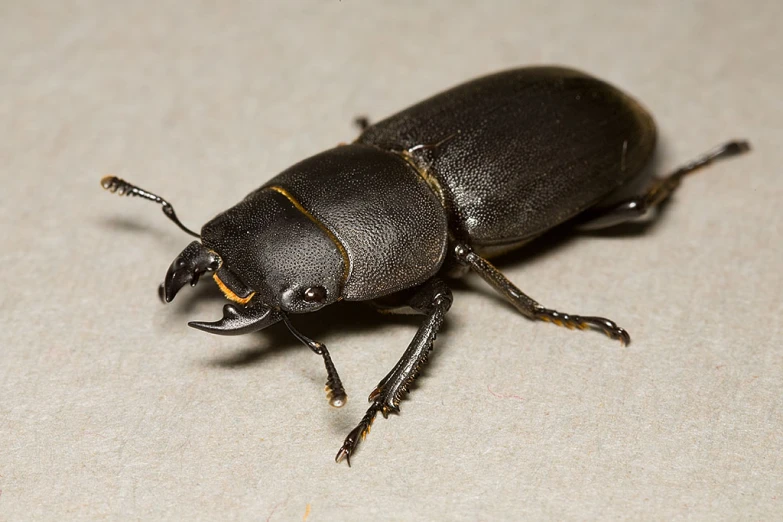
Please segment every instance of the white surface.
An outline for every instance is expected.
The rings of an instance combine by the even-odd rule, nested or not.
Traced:
[[[783,117],[781,2],[658,2],[636,7],[624,2],[370,2],[332,1],[279,3],[119,2],[3,2],[0,6],[0,238],[2,329],[0,333],[0,519],[217,519],[268,520],[775,519],[783,512],[781,315]],[[324,399],[322,362],[282,330],[239,338],[216,338],[185,327],[186,320],[219,318],[221,303],[207,281],[163,308],[155,293],[169,263],[189,241],[150,204],[105,194],[97,184],[103,174],[118,174],[171,200],[184,222],[195,228],[292,163],[356,135],[349,121],[359,113],[378,119],[435,92],[483,73],[528,63],[561,63],[589,71],[631,92],[656,115],[666,152],[663,165],[670,169],[728,138],[748,137],[754,152],[690,177],[658,224],[641,237],[581,237],[532,257],[516,256],[501,265],[507,275],[535,298],[565,312],[606,315],[628,329],[635,341],[626,349],[598,334],[572,332],[521,318],[473,276],[461,286],[430,364],[396,418],[379,419],[349,468],[331,461],[344,437],[365,411],[364,397],[402,354],[416,327],[412,320],[383,318],[353,305],[298,319],[302,331],[328,344],[352,399],[343,410],[331,410]]]

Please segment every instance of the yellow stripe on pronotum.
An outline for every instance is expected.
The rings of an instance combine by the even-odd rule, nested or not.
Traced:
[[[342,282],[346,282],[350,273],[350,260],[346,250],[338,238],[320,221],[301,205],[301,204],[295,197],[282,187],[276,186],[270,186],[265,189],[274,191],[282,195],[299,211],[303,214],[324,232],[335,245],[339,251],[344,261],[344,272]]]

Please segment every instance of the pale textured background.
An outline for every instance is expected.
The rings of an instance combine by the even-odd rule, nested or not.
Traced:
[[[0,206],[2,331],[0,335],[0,519],[176,519],[303,520],[352,520],[775,519],[783,515],[783,353],[781,328],[783,155],[783,8],[779,1],[623,2],[361,2],[350,0],[267,2],[38,2],[0,1]],[[98,186],[100,176],[115,172],[170,199],[187,225],[196,227],[293,162],[355,136],[350,120],[359,113],[378,119],[441,89],[480,74],[525,63],[566,63],[610,80],[637,96],[657,117],[665,147],[664,167],[673,167],[730,137],[748,137],[756,150],[690,178],[658,224],[639,237],[581,237],[501,264],[511,278],[538,300],[568,312],[602,314],[619,321],[635,338],[628,349],[597,334],[577,333],[522,319],[474,277],[458,287],[447,330],[439,337],[432,362],[397,417],[378,421],[350,468],[331,461],[343,438],[365,410],[364,397],[395,362],[415,331],[415,321],[379,317],[359,306],[340,307],[297,321],[302,330],[329,345],[352,399],[344,410],[331,410],[324,399],[322,362],[281,329],[242,338],[213,337],[185,327],[186,320],[218,318],[221,304],[208,281],[163,308],[155,291],[173,257],[190,241],[148,203],[107,195]]]

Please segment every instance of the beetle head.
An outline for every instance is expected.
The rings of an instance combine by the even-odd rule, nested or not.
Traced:
[[[221,263],[220,257],[214,252],[209,250],[197,241],[192,241],[174,261],[168,269],[163,287],[163,297],[166,302],[171,302],[179,290],[187,284],[195,287],[200,276],[206,273],[216,271]]]
[[[213,278],[229,300],[244,304],[263,305],[283,312],[298,313],[312,312],[340,299],[342,283],[346,275],[347,257],[339,241],[313,216],[284,191],[266,188],[253,193],[237,205],[208,222],[202,229],[203,248],[217,254],[223,263]]]
[[[161,296],[165,302],[171,302],[181,288],[187,284],[195,287],[201,275],[210,272],[227,298],[245,306],[225,305],[223,318],[216,322],[190,322],[190,326],[213,333],[235,335],[261,329],[280,320],[286,312],[298,313],[314,311],[341,298],[342,285],[348,274],[348,255],[338,239],[283,188],[263,187],[232,208],[207,223],[199,234],[184,226],[179,220],[171,204],[159,196],[114,176],[106,176],[100,181],[103,188],[120,195],[139,197],[160,204],[165,215],[187,233],[202,240],[190,243],[172,263],[160,288]]]

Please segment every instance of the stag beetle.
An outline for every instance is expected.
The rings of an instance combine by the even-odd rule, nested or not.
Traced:
[[[204,225],[199,234],[182,225],[168,201],[114,176],[101,179],[103,188],[120,194],[138,196],[160,203],[165,214],[184,231],[197,238],[172,262],[160,290],[163,301],[170,302],[185,284],[195,285],[201,276],[209,273],[230,302],[217,322],[189,322],[190,326],[213,334],[236,335],[259,331],[281,320],[296,338],[323,358],[327,375],[326,392],[332,406],[341,407],[347,396],[326,346],[305,336],[291,324],[290,315],[313,312],[338,301],[368,301],[383,311],[412,311],[424,316],[421,326],[397,364],[369,395],[370,407],[355,429],[349,433],[334,459],[348,461],[378,413],[397,413],[400,401],[428,357],[438,331],[453,301],[447,280],[475,271],[528,319],[548,321],[567,328],[595,329],[627,345],[630,335],[609,318],[562,313],[539,304],[509,281],[488,259],[519,247],[566,221],[578,229],[606,228],[644,216],[670,197],[684,176],[718,159],[749,151],[747,141],[730,141],[662,178],[651,168],[657,133],[653,118],[637,101],[605,82],[573,69],[552,66],[519,68],[482,77],[447,90],[375,124],[362,120],[360,136],[351,144],[338,146],[295,164]]]

